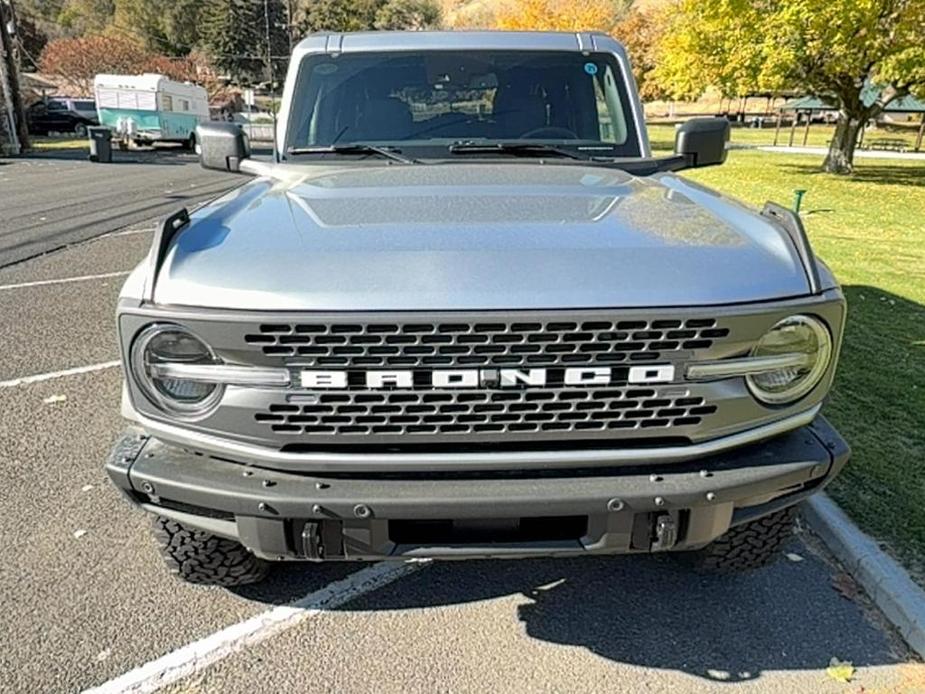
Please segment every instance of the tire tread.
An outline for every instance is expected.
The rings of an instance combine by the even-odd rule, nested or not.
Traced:
[[[185,581],[193,584],[231,587],[257,583],[265,578],[269,568],[268,563],[252,554],[240,543],[202,531],[188,528],[176,521],[157,515],[154,519],[153,533],[159,545],[160,552],[169,570]]]
[[[696,570],[706,573],[731,573],[758,569],[772,564],[780,554],[783,547],[792,534],[793,527],[797,512],[797,506],[791,506],[755,520],[732,528],[704,548],[692,554]]]

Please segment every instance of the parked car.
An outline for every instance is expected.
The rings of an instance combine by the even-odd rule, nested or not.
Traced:
[[[95,112],[95,103],[91,100],[49,98],[32,104],[26,109],[27,126],[30,134],[41,135],[47,135],[53,132],[62,133],[72,133],[80,137],[86,136],[88,126],[99,124]]]
[[[757,568],[774,560],[792,529],[797,504],[829,483],[849,459],[848,446],[820,413],[833,380],[845,321],[845,298],[827,266],[815,257],[797,214],[771,202],[755,211],[674,172],[724,163],[730,126],[726,119],[697,118],[678,125],[673,156],[652,155],[626,50],[608,35],[579,33],[385,32],[309,36],[292,55],[278,123],[279,163],[251,159],[246,135],[236,123],[205,123],[198,130],[202,166],[256,177],[193,213],[181,210],[163,221],[146,256],[122,289],[116,317],[126,378],[121,412],[133,422],[106,464],[109,476],[131,501],[150,513],[168,567],[187,581],[225,585],[259,582],[271,561],[550,556],[683,552],[700,568],[719,572]]]
[[[95,100],[88,98],[54,97],[51,100],[55,102],[64,104],[69,110],[91,120],[98,125],[97,109]]]

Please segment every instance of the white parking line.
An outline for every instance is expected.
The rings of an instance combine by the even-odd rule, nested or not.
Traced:
[[[114,694],[152,692],[178,680],[196,674],[216,662],[249,646],[255,645],[306,620],[317,616],[386,585],[420,568],[424,562],[382,562],[363,569],[285,606],[279,606],[244,621],[237,623],[149,662],[95,688],[86,690],[84,694]]]
[[[77,282],[118,277],[129,275],[131,271],[119,271],[114,272],[80,276],[35,281],[5,285],[0,285],[0,291],[50,285]]]
[[[94,372],[116,367],[120,365],[121,361],[115,360],[86,366],[78,367],[52,372],[21,377],[4,381],[0,381],[0,388],[7,388],[31,384],[68,376]]]

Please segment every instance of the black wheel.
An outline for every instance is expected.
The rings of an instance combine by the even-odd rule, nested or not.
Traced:
[[[695,569],[707,573],[731,573],[761,568],[774,562],[792,533],[797,507],[792,506],[747,523],[734,527],[702,549],[686,555],[688,560],[692,561]]]
[[[185,141],[183,145],[183,149],[187,151],[194,152],[196,151],[196,137],[195,133],[190,133],[189,138]]]
[[[86,125],[82,123],[79,123],[74,126],[74,134],[79,137],[85,137],[88,131]]]
[[[154,520],[154,534],[160,546],[160,551],[170,571],[189,583],[230,587],[258,583],[267,575],[269,564],[255,556],[239,543],[198,530],[190,529],[175,521],[157,515]]]

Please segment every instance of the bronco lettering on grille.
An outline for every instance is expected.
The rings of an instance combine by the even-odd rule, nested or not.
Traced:
[[[409,389],[417,387],[448,388],[502,388],[545,387],[554,379],[567,385],[586,385],[590,386],[607,385],[615,381],[615,373],[619,370],[609,367],[574,367],[561,369],[439,369],[416,374],[414,370],[374,370],[359,372],[352,380],[346,371],[312,370],[301,370],[300,383],[303,389],[345,389],[351,386],[370,389]],[[675,366],[668,364],[656,364],[620,369],[622,380],[630,384],[651,384],[672,382],[675,377]]]

